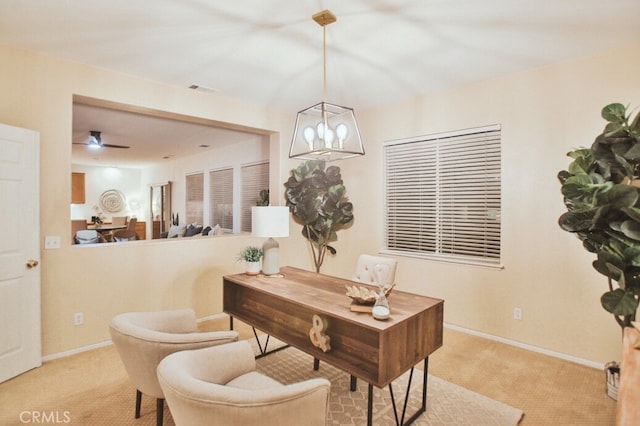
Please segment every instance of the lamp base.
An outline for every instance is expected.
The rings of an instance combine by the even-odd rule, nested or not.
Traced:
[[[262,273],[265,275],[275,275],[280,273],[279,258],[279,245],[277,241],[273,238],[269,238],[263,245],[263,256]]]

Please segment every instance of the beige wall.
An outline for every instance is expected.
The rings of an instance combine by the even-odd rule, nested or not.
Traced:
[[[619,358],[621,337],[619,326],[600,306],[600,296],[606,289],[606,279],[590,267],[594,257],[585,251],[575,236],[560,230],[556,220],[564,210],[557,173],[568,166],[570,160],[565,154],[575,147],[589,146],[605,126],[599,114],[604,105],[614,101],[640,108],[640,87],[637,78],[640,73],[640,44],[597,56],[542,68],[383,108],[366,115],[362,123],[367,152],[366,167],[371,170],[366,180],[345,176],[355,206],[362,206],[371,201],[381,204],[381,145],[383,141],[490,124],[501,124],[503,161],[502,258],[504,269],[500,270],[405,258],[400,259],[397,277],[398,284],[411,291],[445,298],[445,322],[568,355],[602,363]],[[359,222],[351,235],[369,239],[364,245],[380,247],[382,239],[381,208],[365,217],[366,223]],[[513,307],[522,307],[523,318],[520,322],[513,319]]]
[[[357,216],[351,229],[339,232],[338,257],[326,259],[322,272],[349,277],[360,252],[376,253],[382,245],[382,141],[494,123],[503,125],[503,270],[496,270],[399,257],[398,288],[445,298],[445,322],[602,364],[619,356],[620,333],[615,323],[598,304],[606,282],[590,267],[591,257],[574,237],[558,229],[557,218],[563,210],[556,174],[569,163],[564,154],[575,146],[589,145],[604,125],[598,114],[603,105],[616,101],[640,106],[640,89],[636,78],[640,73],[639,45],[597,56],[531,71],[371,111],[357,111],[367,156],[338,162]],[[270,188],[282,204],[282,185],[297,162],[286,158],[295,111],[280,114],[217,96],[172,87],[0,46],[0,122],[41,131],[41,242],[45,235],[61,235],[62,249],[42,251],[43,355],[50,355],[108,340],[108,318],[120,311],[194,306],[199,317],[221,312],[221,275],[243,270],[234,257],[244,244],[261,242],[249,236],[235,236],[198,241],[140,242],[121,247],[105,246],[82,248],[69,246],[69,229],[71,102],[75,94],[233,123],[271,131],[272,176],[278,180]],[[280,242],[282,262],[311,269],[311,262],[298,225],[292,224],[290,237]],[[73,326],[73,312],[85,312],[85,326]],[[523,308],[523,321],[512,320],[514,305]]]

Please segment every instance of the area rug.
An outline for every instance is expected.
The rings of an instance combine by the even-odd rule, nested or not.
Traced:
[[[272,353],[257,360],[258,371],[268,375],[285,384],[292,383],[314,377],[325,377],[331,381],[329,425],[365,425],[367,418],[367,399],[368,385],[359,379],[356,391],[350,392],[350,378],[348,374],[326,363],[321,362],[319,371],[313,371],[313,357],[294,348],[289,347]],[[413,424],[417,425],[516,426],[522,418],[524,412],[428,374],[427,389],[427,411],[417,418]],[[374,386],[373,415],[373,425],[396,425],[390,394],[388,388],[381,389]],[[421,406],[422,390],[422,370],[415,369],[413,376],[406,417],[410,417]],[[396,405],[402,408],[409,373],[405,374],[392,383]]]

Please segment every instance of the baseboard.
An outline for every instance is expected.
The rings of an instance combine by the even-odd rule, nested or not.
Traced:
[[[91,350],[100,348],[111,345],[113,341],[109,340],[91,345],[85,346],[67,351],[62,352],[54,354],[48,355],[42,357],[42,362],[45,362],[77,354]]]
[[[45,362],[81,353],[87,351],[111,345],[113,341],[109,340],[102,342],[77,348],[71,350],[49,355],[43,356],[41,360]],[[199,323],[212,320],[218,320],[222,318],[228,318],[228,315],[225,313],[219,313],[197,319],[198,324]]]
[[[604,369],[604,364],[599,363],[592,361],[557,352],[535,346],[485,333],[451,324],[444,323],[444,327],[457,331],[495,341],[527,350],[557,358],[590,367],[602,370]]]

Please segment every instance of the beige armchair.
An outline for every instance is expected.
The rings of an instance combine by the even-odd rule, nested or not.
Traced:
[[[142,393],[152,397],[156,398],[157,420],[157,426],[162,425],[163,419],[164,397],[162,390],[158,382],[156,371],[159,362],[168,355],[178,351],[208,347],[237,341],[239,334],[235,331],[198,332],[195,312],[191,309],[156,312],[133,312],[120,314],[111,319],[110,330],[112,340],[118,352],[130,379],[136,388],[136,402],[135,417],[139,419]]]
[[[325,426],[327,422],[330,387],[330,382],[323,378],[314,378],[288,385],[284,385],[269,377],[255,371],[256,364],[253,350],[247,341],[240,341],[235,343],[204,349],[174,353],[160,362],[157,371],[159,380],[176,425],[194,426],[203,425],[226,425],[297,426]]]

